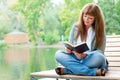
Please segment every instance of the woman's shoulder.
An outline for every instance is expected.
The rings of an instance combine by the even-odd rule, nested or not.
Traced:
[[[77,22],[76,24],[75,22],[72,26],[73,29],[77,30],[78,28]]]

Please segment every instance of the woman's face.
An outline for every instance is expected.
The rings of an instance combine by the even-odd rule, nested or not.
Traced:
[[[85,26],[87,27],[91,27],[94,22],[95,18],[95,17],[87,14],[83,14],[83,21]]]

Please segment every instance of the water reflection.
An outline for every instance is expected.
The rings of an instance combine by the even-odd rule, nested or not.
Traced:
[[[5,59],[8,64],[13,64],[21,62],[29,63],[30,58],[30,54],[28,53],[30,53],[30,49],[28,48],[11,48],[7,50],[5,54]]]
[[[29,78],[31,72],[40,71],[45,70],[54,69],[58,64],[55,59],[54,56],[55,53],[58,48],[31,48],[23,47],[21,48],[10,48],[5,50],[1,50],[0,53],[0,80],[30,80],[30,76]]]

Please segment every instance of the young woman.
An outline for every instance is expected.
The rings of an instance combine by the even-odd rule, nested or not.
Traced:
[[[93,3],[88,3],[90,4],[86,4],[81,11],[79,21],[74,24],[73,25],[70,33],[69,40],[72,44],[79,44],[83,42],[86,42],[89,48],[89,51],[84,52],[81,54],[75,51],[71,51],[70,49],[66,48],[64,49],[66,50],[58,50],[56,53],[55,57],[58,62],[65,67],[58,67],[55,69],[57,74],[61,75],[68,74],[80,75],[93,76],[105,76],[106,71],[108,70],[108,66],[106,58],[104,55],[104,52],[106,44],[106,36],[104,28],[105,24],[104,21],[103,14],[99,6]]]

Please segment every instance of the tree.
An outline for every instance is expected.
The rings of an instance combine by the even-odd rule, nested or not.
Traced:
[[[107,34],[112,34],[113,33],[120,34],[119,29],[120,31],[119,25],[120,27],[120,18],[118,17],[120,17],[119,13],[120,15],[119,9],[120,11],[120,0],[108,0],[110,1],[102,0],[98,0],[98,5],[100,5],[104,14],[106,23],[106,28],[105,26]]]
[[[16,10],[20,11],[24,16],[25,18],[27,29],[27,30],[29,34],[29,36],[31,40],[34,44],[40,45],[40,42],[38,34],[39,30],[39,19],[42,14],[43,14],[43,10],[47,7],[48,7],[48,4],[50,0],[18,0],[18,4],[14,5],[13,9]]]
[[[52,44],[57,42],[60,41],[59,32],[58,27],[60,27],[60,22],[58,16],[59,10],[60,12],[60,7],[58,5],[54,5],[50,4],[50,7],[47,9],[45,9],[43,14],[40,18],[41,22],[42,25],[40,26],[42,27],[41,32],[45,33],[44,34],[42,37],[42,38],[45,43]],[[53,34],[54,33],[56,34]]]
[[[18,29],[22,31],[26,30],[23,28],[25,26],[22,24],[22,20],[21,23],[18,18],[19,16],[20,18],[20,16],[19,12],[15,11],[12,11],[8,5],[7,6],[7,1],[5,0],[1,0],[0,3],[0,24],[3,24],[1,25],[0,26],[0,33],[1,31],[0,35],[0,39],[2,39],[4,35],[11,31],[15,30],[13,29]]]
[[[60,26],[60,22],[59,19],[58,14],[60,10],[60,5],[56,4],[58,5],[52,3],[50,0],[40,0],[42,1],[36,0],[37,1],[31,0],[32,1],[26,0],[22,0],[22,1],[20,0],[18,4],[16,6],[15,4],[13,8],[15,11],[15,9],[21,12],[22,12],[23,16],[24,15],[26,22],[27,30],[29,34],[31,41],[35,44],[36,44],[40,45],[43,40],[45,43],[52,44],[61,40],[60,39],[58,28]],[[53,36],[53,33],[57,33],[55,34]]]

